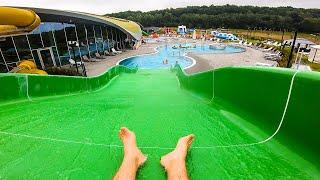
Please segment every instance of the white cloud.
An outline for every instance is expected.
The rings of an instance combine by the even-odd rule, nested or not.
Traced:
[[[173,7],[183,7],[193,5],[201,6],[202,5],[222,5],[227,4],[263,6],[290,6],[306,8],[320,8],[320,0],[69,0],[65,1],[57,0],[0,0],[0,6],[5,6],[35,7],[53,9],[67,10],[87,12],[97,14],[103,14],[122,11],[131,10],[138,10],[145,11],[168,8]]]

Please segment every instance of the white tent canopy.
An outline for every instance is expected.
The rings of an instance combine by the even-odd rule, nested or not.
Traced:
[[[311,49],[309,56],[309,61],[312,62],[320,63],[320,45],[314,45],[310,47]]]

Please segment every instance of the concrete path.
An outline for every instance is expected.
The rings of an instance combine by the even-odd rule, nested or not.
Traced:
[[[87,76],[95,76],[99,75],[103,73],[108,69],[113,66],[114,66],[120,61],[126,58],[137,55],[152,53],[154,53],[157,46],[160,46],[157,44],[150,44],[146,45],[142,45],[138,50],[128,50],[124,52],[121,54],[114,56],[108,56],[107,58],[103,59],[99,62],[87,62],[86,64]]]
[[[251,48],[246,47],[246,51],[241,53],[219,54],[201,54],[189,53],[188,56],[196,60],[197,61],[196,65],[187,69],[186,68],[186,72],[190,74],[198,72],[201,72],[213,69],[215,69],[228,66],[254,66],[257,64],[255,63],[273,64],[277,62],[273,61],[265,60],[263,56],[264,56],[264,52]]]

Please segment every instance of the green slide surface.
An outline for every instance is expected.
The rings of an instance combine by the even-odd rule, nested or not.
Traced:
[[[191,179],[224,179],[228,178],[255,179],[289,178],[298,179],[320,179],[320,130],[319,106],[320,100],[320,74],[274,68],[236,67],[224,68],[188,76],[177,66],[174,72],[166,69],[140,70],[131,70],[121,66],[116,66],[100,76],[90,78],[74,77],[0,74],[0,178],[9,179],[110,179],[114,175],[121,163],[123,155],[122,145],[118,137],[119,127],[126,126],[136,133],[138,145],[144,153],[148,155],[148,160],[138,173],[138,179],[166,179],[166,174],[159,162],[161,156],[171,151],[180,137],[191,133],[195,134],[195,139],[187,158],[187,169]]]

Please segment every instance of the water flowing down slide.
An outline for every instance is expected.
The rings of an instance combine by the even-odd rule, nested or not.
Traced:
[[[320,73],[304,72],[274,68],[261,68],[249,67],[220,69],[188,76],[177,66],[175,73],[165,69],[141,70],[131,70],[123,66],[115,66],[100,76],[88,78],[76,77],[25,75],[17,74],[0,74],[0,84],[7,85],[0,88],[0,177],[10,179],[20,178],[25,179],[109,179],[114,175],[122,160],[123,154],[122,145],[118,137],[119,127],[126,126],[136,132],[138,144],[144,154],[148,154],[148,160],[138,173],[138,179],[165,179],[166,175],[159,162],[161,156],[171,151],[180,137],[191,133],[195,134],[195,139],[187,158],[187,168],[191,179],[225,179],[229,178],[258,179],[284,178],[303,179],[320,179],[320,155],[319,130],[320,124],[317,104],[320,102]]]

